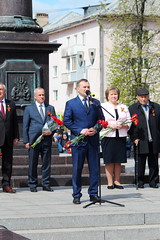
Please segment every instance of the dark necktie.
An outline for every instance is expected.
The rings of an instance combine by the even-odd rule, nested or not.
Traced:
[[[40,114],[43,121],[44,121],[44,112],[43,111],[41,103],[39,106],[40,108]]]
[[[143,106],[146,112],[148,109],[148,105],[143,105]]]
[[[86,109],[87,111],[88,109],[88,107],[87,100],[88,102],[87,98],[84,98],[83,101],[84,101],[84,105]]]
[[[1,111],[2,117],[5,118],[5,114],[4,110],[3,101],[0,101]]]

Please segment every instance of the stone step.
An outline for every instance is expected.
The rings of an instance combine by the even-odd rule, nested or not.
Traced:
[[[28,230],[55,229],[78,228],[100,227],[129,226],[133,226],[137,225],[138,226],[142,225],[145,226],[152,225],[156,225],[160,224],[160,212],[153,213],[155,212],[132,212],[124,213],[123,210],[124,208],[117,206],[118,213],[98,212],[92,212],[94,211],[89,212],[90,207],[86,211],[83,207],[83,211],[75,213],[65,213],[65,218],[62,211],[62,214],[56,213],[52,213],[47,216],[29,216],[24,218],[23,216],[17,217],[0,218],[1,225],[6,226],[9,230],[13,231],[20,230]],[[95,205],[100,208],[99,204]]]
[[[70,175],[51,175],[51,185],[52,187],[59,186],[72,186],[72,179],[71,181],[72,176]],[[28,176],[26,175],[24,176],[12,176],[11,181],[11,186],[15,188],[19,188],[28,187],[27,180],[28,182]],[[124,173],[122,173],[121,176],[121,183],[124,184],[134,184],[135,181],[134,174],[130,174],[128,175]],[[88,174],[83,174],[82,179],[82,185],[85,186],[89,185],[89,179]],[[106,175],[105,174],[101,174],[101,184],[103,185],[107,185]],[[41,176],[42,175],[38,176],[38,186],[41,186]],[[148,176],[146,176],[146,184],[148,181]],[[1,182],[1,178],[0,176],[0,180]],[[0,185],[1,187],[1,183],[0,181]]]
[[[39,230],[15,231],[17,233],[32,240],[83,240],[81,239],[90,240],[122,240],[126,239],[133,240],[160,240],[159,225],[150,225],[146,226],[142,225],[137,225],[135,226],[127,226],[123,227],[121,226],[107,227],[81,228],[68,229],[59,230],[61,229]]]
[[[16,155],[27,155],[28,154],[28,150],[25,148],[23,143],[22,142],[21,140],[17,146],[13,148],[13,154]],[[58,149],[57,144],[56,145],[53,141],[52,146],[52,154],[58,155],[59,153]]]
[[[19,148],[21,149],[15,149],[14,148],[13,153],[14,157],[16,155],[28,155],[28,150],[24,148]],[[52,154],[54,155],[58,155],[59,153],[58,148],[52,148]]]
[[[142,213],[138,212],[124,213],[122,211],[116,214],[108,213],[107,212],[95,213],[92,210],[89,214],[82,211],[81,213],[70,214],[68,213],[64,218],[63,214],[59,215],[42,217],[34,216],[36,217],[20,218],[0,219],[1,225],[5,226],[10,230],[32,240],[59,240],[74,239],[79,240],[83,239],[88,240],[109,240],[118,239],[122,240],[126,239],[135,240],[135,239],[142,240],[156,240],[160,239],[160,233],[159,229],[160,219],[160,213]]]
[[[52,155],[51,160],[52,164],[70,164],[72,163],[72,159],[71,155],[66,156],[68,155],[61,156],[57,155]],[[28,155],[14,155],[13,158],[13,163],[14,167],[16,165],[28,165]],[[41,162],[41,158],[39,158],[39,162]],[[1,158],[0,161],[1,163]]]
[[[71,180],[72,176],[72,158],[70,154],[60,154],[56,155],[52,155],[51,162],[51,186],[71,186],[72,184]],[[27,180],[28,182],[28,154],[26,155],[14,155],[13,158],[13,169],[12,174],[11,185],[15,188],[27,187],[28,185]],[[88,173],[88,167],[87,163],[84,164],[83,173],[82,183],[83,185],[87,185],[89,184]],[[106,184],[106,179],[105,172],[103,164],[101,166],[101,182],[102,184]],[[41,164],[39,164],[38,167],[38,176],[39,182],[38,186],[41,186]],[[127,181],[124,181],[124,183],[133,183],[133,176],[129,177],[128,175],[127,177]],[[122,173],[125,173],[125,166],[122,166]],[[0,175],[1,173],[1,160],[0,158]],[[41,163],[41,159],[40,158],[39,163]],[[1,183],[0,181],[0,185],[1,187]]]
[[[64,166],[65,165],[58,165],[54,164],[56,165],[51,165],[51,173],[53,176],[56,175],[71,175],[72,173],[72,164],[68,164]],[[13,166],[12,171],[12,176],[24,176],[28,174],[28,166],[26,165],[15,165],[17,166]],[[86,164],[84,164],[83,170],[83,174],[88,174],[88,165]],[[37,170],[38,175],[40,176],[41,174],[41,165],[38,165]],[[105,167],[101,166],[101,172],[104,173],[105,173],[104,168]],[[0,172],[1,170],[1,165],[0,167]]]
[[[137,190],[134,185],[124,185],[124,190],[113,189],[113,191],[107,190],[105,186],[102,186],[102,199],[106,200],[106,202],[101,204],[94,204],[87,208],[83,208],[89,203],[88,187],[83,187],[82,192],[81,205],[74,205],[72,202],[72,187],[56,187],[54,192],[45,192],[39,187],[37,193],[31,193],[28,188],[18,189],[16,194],[10,194],[2,193],[0,188],[0,224],[4,226],[9,230],[19,234],[32,240],[62,240],[71,239],[78,240],[82,239],[103,240],[125,239],[136,240],[160,240],[160,204],[159,206],[160,191],[156,189],[151,188],[147,185],[142,189]],[[124,207],[119,206],[110,203],[124,204]]]

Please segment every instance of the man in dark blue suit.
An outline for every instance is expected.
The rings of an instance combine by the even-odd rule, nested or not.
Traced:
[[[78,96],[68,101],[67,101],[64,114],[64,124],[71,132],[71,139],[83,133],[86,136],[83,141],[77,146],[72,146],[72,158],[73,168],[72,172],[73,200],[73,204],[81,204],[80,199],[82,195],[81,190],[81,179],[82,171],[84,163],[86,156],[88,162],[90,178],[89,177],[90,185],[88,191],[90,197],[90,201],[95,201],[99,200],[98,194],[99,162],[98,150],[99,144],[99,135],[97,131],[93,128],[98,120],[104,120],[104,118],[100,105],[99,101],[95,99],[89,99],[85,91],[90,90],[90,85],[87,79],[82,79],[77,82],[77,88]]]
[[[29,156],[29,173],[28,184],[30,188],[31,192],[37,192],[38,179],[37,178],[37,167],[38,163],[39,153],[41,153],[42,163],[42,182],[43,190],[46,191],[53,191],[51,187],[50,186],[50,179],[51,159],[51,155],[52,135],[52,131],[46,130],[44,133],[44,137],[42,141],[33,148],[31,146],[42,133],[42,129],[45,124],[49,121],[51,116],[55,116],[55,110],[53,106],[44,103],[45,99],[45,92],[43,88],[36,88],[34,92],[35,103],[25,108],[23,120],[23,141],[25,145],[25,146],[28,150]]]

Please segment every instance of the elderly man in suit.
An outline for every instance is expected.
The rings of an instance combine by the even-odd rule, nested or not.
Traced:
[[[72,146],[72,158],[73,168],[72,172],[73,198],[73,204],[81,204],[80,199],[82,195],[81,190],[81,176],[84,163],[86,156],[88,162],[90,177],[90,185],[88,191],[90,197],[90,201],[96,201],[99,199],[98,194],[98,188],[99,166],[99,158],[98,154],[99,140],[99,135],[97,131],[93,128],[99,119],[104,120],[104,117],[100,105],[99,101],[93,98],[90,102],[85,91],[90,90],[90,85],[87,79],[82,79],[77,82],[77,88],[78,96],[68,101],[67,101],[64,114],[64,123],[67,128],[71,131],[71,139],[81,134],[86,136],[83,141],[77,146]]]
[[[15,104],[14,102],[9,100],[5,99],[6,89],[5,85],[2,83],[0,83],[0,134],[1,132],[0,141],[0,146],[2,153],[2,184],[3,192],[11,193],[15,193],[16,191],[10,187],[10,183],[12,171],[13,146],[14,146],[18,144],[19,136],[18,123]]]
[[[54,107],[45,103],[44,104],[45,98],[45,92],[43,88],[36,88],[34,92],[35,103],[25,108],[23,120],[23,141],[25,145],[25,146],[28,150],[29,156],[29,172],[28,183],[31,192],[37,192],[38,179],[37,178],[37,168],[39,155],[41,152],[42,164],[42,182],[43,190],[46,191],[53,191],[53,190],[50,186],[50,179],[51,159],[51,155],[52,135],[52,131],[46,130],[44,133],[44,139],[33,148],[31,146],[42,133],[42,129],[46,122],[50,121],[50,116],[56,116]]]
[[[159,177],[158,172],[159,174],[158,159],[158,154],[160,151],[160,105],[156,103],[149,100],[149,91],[145,88],[141,88],[137,90],[137,102],[130,106],[129,109],[131,115],[138,114],[139,124],[137,125],[132,124],[131,128],[130,128],[129,132],[131,139],[134,143],[134,144],[138,146],[138,188],[144,188],[144,178],[145,172],[146,160],[148,157],[149,175],[149,183],[150,187],[154,188],[158,188]]]

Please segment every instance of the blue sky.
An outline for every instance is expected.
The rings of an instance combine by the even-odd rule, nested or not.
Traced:
[[[83,14],[83,10],[80,10],[82,7],[90,5],[96,5],[101,3],[101,1],[99,0],[61,0],[32,0],[33,6],[33,14],[38,13],[48,13],[49,15],[49,20],[51,20],[55,17],[60,14],[64,14],[65,12],[74,11],[78,12]],[[112,0],[107,0],[105,2],[109,2]]]

